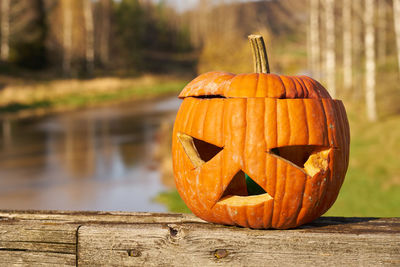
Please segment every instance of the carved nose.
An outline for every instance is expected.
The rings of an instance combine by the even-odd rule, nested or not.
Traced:
[[[240,196],[248,196],[265,194],[267,192],[249,176],[241,170],[235,174],[231,181],[228,185],[221,197],[225,197],[230,195],[235,196],[233,195]]]
[[[235,206],[249,206],[261,204],[267,201],[272,201],[273,197],[266,192],[263,188],[241,170],[233,177],[233,178],[216,204],[222,205]]]

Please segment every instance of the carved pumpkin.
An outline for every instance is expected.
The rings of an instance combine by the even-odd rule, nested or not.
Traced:
[[[335,201],[344,179],[348,164],[349,148],[349,128],[345,110],[341,101],[332,99],[326,90],[316,81],[306,76],[286,76],[263,73],[241,74],[237,75],[223,72],[209,72],[199,76],[188,84],[179,95],[183,100],[177,115],[173,132],[173,164],[176,186],[181,197],[194,214],[203,219],[210,222],[254,228],[272,228],[283,229],[295,227],[314,220],[328,210]],[[266,54],[262,38],[252,36],[251,40],[255,56],[257,73],[268,68]]]

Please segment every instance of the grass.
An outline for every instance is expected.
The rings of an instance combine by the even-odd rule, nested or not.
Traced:
[[[174,92],[178,92],[184,87],[185,83],[183,82],[168,82],[164,83],[155,85],[146,85],[135,87],[124,88],[116,91],[100,93],[90,94],[70,94],[70,95],[49,101],[49,106],[64,106],[79,107],[99,103],[111,101],[122,100],[126,100],[134,98],[139,98],[155,96],[162,95]]]
[[[154,201],[165,205],[171,213],[172,212],[184,213],[188,213],[192,212],[189,209],[180,197],[178,192],[176,191],[178,190],[171,190],[171,191],[160,193],[154,200]]]
[[[351,131],[351,147],[349,168],[343,185],[337,200],[333,206],[325,215],[330,216],[354,216],[381,217],[400,217],[400,115],[391,116],[374,123],[366,121],[362,106],[348,104],[347,108]],[[171,211],[178,212],[188,212],[188,209],[180,198],[175,189],[171,191],[163,193],[156,200],[166,205]]]

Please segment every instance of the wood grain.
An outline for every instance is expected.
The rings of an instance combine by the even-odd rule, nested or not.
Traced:
[[[32,266],[36,265],[61,266],[81,265],[86,266],[197,266],[295,266],[325,265],[329,266],[352,265],[368,266],[377,265],[400,266],[400,218],[345,218],[323,217],[310,224],[291,230],[254,230],[229,226],[216,225],[203,222],[192,215],[112,212],[68,212],[46,211],[0,211],[0,266]]]
[[[98,225],[80,227],[78,238],[78,263],[84,265],[113,265],[138,266],[143,264],[157,266],[161,265],[190,266],[279,266],[286,265],[295,266],[317,264],[343,265],[347,264],[363,266],[381,264],[400,265],[400,234],[393,234],[393,228],[388,227],[382,222],[373,222],[374,227],[370,227],[366,222],[316,228],[312,227],[293,230],[280,231],[274,230],[252,230],[234,227],[199,224],[170,224],[166,225],[144,224],[104,226]],[[400,229],[397,221],[395,228]]]
[[[33,221],[3,220],[0,221],[0,266],[23,265],[29,266],[36,265],[51,265],[74,266],[76,263],[76,236],[78,225]]]
[[[0,210],[0,221],[13,219],[20,220],[33,220],[62,222],[81,223],[159,223],[166,222],[170,223],[177,222],[183,223],[188,222],[204,222],[204,221],[190,214],[170,213],[159,213],[137,212],[107,212],[87,211],[83,212],[79,211],[55,211],[49,210],[43,211],[37,210],[39,211],[8,210]]]

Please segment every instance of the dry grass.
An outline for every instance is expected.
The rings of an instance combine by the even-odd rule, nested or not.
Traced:
[[[70,95],[82,95],[101,94],[114,92],[131,88],[147,87],[156,86],[162,83],[169,82],[179,82],[179,79],[167,76],[146,75],[136,78],[119,78],[113,77],[97,78],[85,80],[75,79],[62,79],[45,81],[25,80],[6,77],[0,77],[0,84],[4,84],[0,92],[0,106],[5,106],[11,103],[25,104],[29,104],[40,101],[47,101],[61,98]]]

